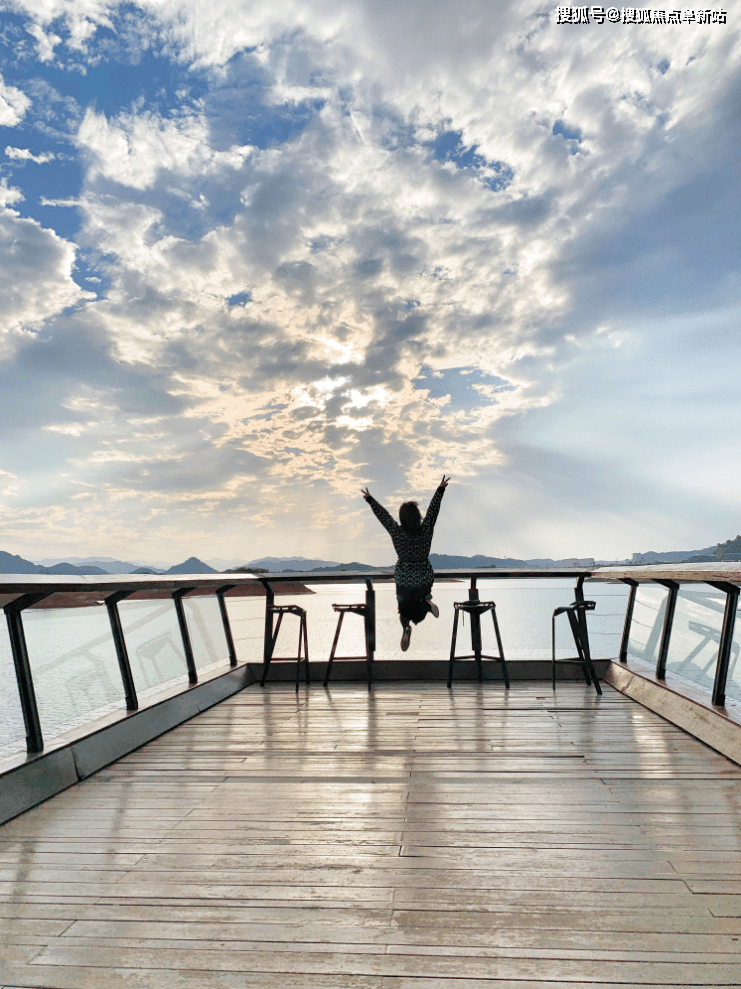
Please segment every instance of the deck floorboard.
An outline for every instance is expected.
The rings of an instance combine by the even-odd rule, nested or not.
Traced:
[[[543,683],[517,682],[507,694],[499,684],[379,684],[370,694],[357,683],[294,692],[290,684],[245,690],[0,828],[0,989],[501,989],[625,989],[632,986],[741,986],[741,768],[608,686],[601,698],[577,682],[559,685],[556,695]]]

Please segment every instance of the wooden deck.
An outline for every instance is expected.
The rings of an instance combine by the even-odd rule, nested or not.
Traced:
[[[296,699],[291,685],[247,689],[0,829],[0,985],[76,989],[528,989],[670,985],[741,985],[741,768],[607,686],[602,699],[580,684],[561,684],[555,697],[546,684],[519,682],[506,694],[500,685],[381,684],[369,695],[362,684],[313,688]]]

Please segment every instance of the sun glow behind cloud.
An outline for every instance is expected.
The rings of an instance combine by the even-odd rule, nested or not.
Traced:
[[[729,502],[699,479],[676,493],[671,464],[693,460],[671,428],[671,408],[691,382],[691,366],[650,346],[678,314],[738,306],[738,123],[729,108],[738,85],[739,37],[729,9],[729,25],[556,27],[553,10],[526,4],[285,4],[214,2],[77,3],[19,0],[9,5],[0,123],[5,129],[0,231],[5,283],[1,343],[6,471],[21,480],[6,498],[1,515],[14,552],[31,553],[39,537],[64,550],[218,554],[244,540],[246,558],[268,551],[386,560],[388,553],[355,499],[363,484],[388,501],[428,494],[444,470],[460,483],[458,517],[440,518],[441,552],[507,551],[519,555],[626,555],[637,539],[710,543],[735,524]],[[702,349],[702,322],[683,337],[690,354]],[[739,346],[717,321],[718,355]],[[712,387],[695,414],[712,420]],[[620,455],[626,431],[639,437],[629,457]],[[725,355],[716,371],[722,383],[734,362]],[[672,383],[663,406],[654,402],[662,381]],[[633,386],[645,374],[655,391]],[[34,409],[22,416],[18,396]]]

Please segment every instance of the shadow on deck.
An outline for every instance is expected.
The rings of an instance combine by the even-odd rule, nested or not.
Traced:
[[[0,828],[0,985],[70,989],[298,989],[528,989],[567,986],[737,985],[741,984],[741,768],[609,686],[601,698],[582,684],[516,683],[508,693],[498,684],[380,683],[370,695],[361,682],[295,692],[290,684],[243,690]]]

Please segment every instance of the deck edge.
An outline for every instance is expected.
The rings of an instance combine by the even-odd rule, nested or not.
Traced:
[[[673,689],[671,685],[660,681],[649,673],[630,669],[614,660],[609,665],[603,677],[605,683],[634,700],[735,762],[741,764],[741,722],[725,708],[713,706],[709,697],[704,701],[688,696]]]
[[[203,681],[179,693],[159,698],[155,695],[140,709],[112,722],[107,717],[96,729],[94,721],[87,725],[73,738],[38,755],[19,758],[19,763],[0,773],[0,824],[7,822],[193,717],[254,683],[254,673],[250,666],[244,664]]]

